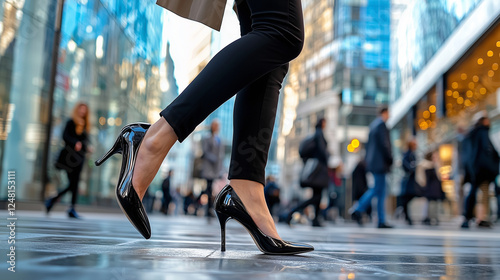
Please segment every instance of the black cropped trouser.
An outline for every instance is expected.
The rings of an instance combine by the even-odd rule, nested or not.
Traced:
[[[160,114],[172,126],[180,143],[211,113],[231,97],[237,94],[234,107],[234,127],[229,179],[245,179],[265,184],[265,169],[275,118],[279,92],[283,80],[288,70],[288,62],[298,56],[303,47],[304,30],[301,4],[300,0],[242,0],[237,6],[242,37],[229,45],[219,52],[185,90],[168,106]]]
[[[81,173],[83,168],[83,161],[81,164],[73,168],[71,168],[67,170],[66,171],[68,178],[69,183],[67,187],[63,190],[57,194],[57,195],[53,200],[54,202],[58,201],[61,197],[69,191],[71,191],[72,195],[71,203],[71,207],[75,206],[77,202],[78,192],[78,186],[80,178]]]

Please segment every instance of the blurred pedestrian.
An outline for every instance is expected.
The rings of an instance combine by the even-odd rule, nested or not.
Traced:
[[[408,142],[407,151],[403,154],[402,165],[405,175],[402,181],[401,188],[401,195],[403,211],[406,220],[409,225],[413,224],[410,213],[408,209],[408,205],[412,199],[420,195],[420,186],[416,184],[415,173],[417,165],[417,161],[415,153],[417,146],[415,139]]]
[[[317,123],[315,133],[313,137],[305,140],[311,142],[311,152],[306,154],[310,154],[311,158],[304,157],[302,158],[305,164],[311,159],[317,160],[317,167],[314,180],[321,177],[326,178],[324,185],[318,186],[303,185],[301,181],[301,185],[311,188],[313,193],[311,198],[301,203],[290,211],[287,216],[286,223],[290,225],[295,212],[302,212],[307,206],[312,205],[315,209],[315,216],[311,224],[318,227],[322,225],[319,220],[321,210],[320,205],[323,189],[327,188],[329,180],[328,175],[328,162],[329,154],[327,150],[327,142],[324,136],[323,130],[326,128],[326,121],[324,118],[320,118]],[[324,181],[321,178],[320,181]]]
[[[207,194],[207,202],[205,215],[209,217],[213,216],[212,210],[213,206],[213,181],[221,176],[222,168],[222,163],[224,152],[224,146],[219,136],[218,136],[220,125],[218,120],[213,120],[210,127],[210,134],[204,137],[201,141],[203,154],[202,155],[202,166],[201,175],[206,181],[206,188],[200,195],[200,199],[203,194]]]
[[[166,215],[168,215],[169,207],[169,206],[172,201],[171,188],[170,190],[171,184],[171,180],[174,173],[174,171],[173,170],[169,170],[167,174],[167,177],[163,180],[162,185],[162,191],[163,195],[162,202],[161,210],[160,211]]]
[[[415,172],[415,180],[422,188],[423,195],[427,200],[427,208],[425,208],[425,217],[422,223],[426,225],[439,225],[438,213],[439,207],[439,202],[445,199],[445,194],[442,189],[442,185],[440,177],[437,171],[438,167],[438,156],[437,152],[428,152],[425,156],[419,163]]]
[[[392,226],[388,225],[385,220],[385,207],[386,185],[386,175],[389,171],[393,162],[392,151],[389,132],[386,123],[389,118],[389,112],[387,108],[382,108],[379,113],[379,117],[374,120],[370,125],[370,129],[368,141],[366,148],[366,159],[367,171],[372,173],[375,181],[374,187],[365,192],[359,201],[359,202],[352,215],[353,220],[357,221],[359,225],[362,225],[362,213],[364,213],[371,204],[374,197],[378,197],[377,198],[378,228],[392,228]]]
[[[482,203],[484,210],[482,216],[476,215],[478,227],[491,228],[492,224],[489,220],[490,209],[489,204],[489,187],[490,183],[494,182],[499,172],[499,168],[500,160],[499,155],[492,143],[489,137],[490,120],[486,111],[480,111],[474,115],[473,120],[474,127],[468,134],[469,142],[467,143],[469,152],[466,156],[468,157],[466,169],[468,170],[471,184],[471,188],[465,202],[465,211],[464,215],[465,219],[461,227],[464,228],[469,228],[469,222],[474,216],[474,209],[476,202],[476,193],[479,188],[482,193]]]
[[[92,149],[89,145],[89,135],[91,127],[90,116],[88,105],[82,102],[78,102],[73,109],[71,118],[67,122],[63,134],[64,147],[60,152],[55,165],[56,168],[65,170],[67,174],[69,182],[68,186],[63,190],[59,192],[56,196],[45,201],[46,212],[49,213],[54,205],[63,195],[69,191],[72,192],[71,205],[68,211],[68,216],[71,218],[81,218],[75,210],[78,194],[78,188],[81,172],[84,165],[86,152],[92,152]]]
[[[358,163],[352,173],[352,199],[354,204],[360,200],[363,195],[368,189],[367,175],[366,166],[366,162],[364,158],[363,158],[358,161]],[[372,207],[370,203],[366,209],[365,213],[371,221]]]
[[[274,176],[270,175],[267,179],[266,181],[266,185],[264,189],[264,193],[266,201],[269,211],[274,218],[274,210],[275,206],[279,206],[280,202],[280,189],[277,184]]]

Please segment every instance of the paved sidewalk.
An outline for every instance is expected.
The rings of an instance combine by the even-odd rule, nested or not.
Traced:
[[[277,225],[282,238],[312,244],[316,250],[310,253],[296,256],[271,256],[262,254],[242,226],[233,220],[228,223],[226,252],[220,252],[220,237],[218,221],[214,218],[209,224],[205,218],[180,216],[176,217],[151,215],[152,235],[151,240],[143,240],[122,214],[84,214],[83,220],[69,220],[62,211],[54,213],[47,217],[41,213],[17,211],[15,234],[15,273],[8,271],[9,245],[7,241],[10,231],[6,226],[1,227],[0,248],[2,252],[0,259],[0,279],[73,280],[86,279],[96,280],[175,279],[331,279],[443,279],[500,279],[500,226],[492,230],[458,230],[456,225],[445,225],[438,228],[428,228],[421,226],[410,228],[404,226],[394,229],[378,229],[368,226],[361,228],[353,224],[338,225],[316,228],[300,225],[291,228],[282,224]],[[0,212],[0,218],[7,224],[7,216]]]

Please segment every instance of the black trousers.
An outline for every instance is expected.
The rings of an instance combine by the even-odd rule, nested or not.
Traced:
[[[322,197],[322,193],[323,189],[321,188],[312,188],[313,192],[313,194],[311,198],[305,201],[296,207],[289,213],[288,217],[290,217],[296,212],[302,212],[307,206],[312,205],[315,207],[315,216],[314,220],[318,220],[320,216],[320,204]]]
[[[402,202],[401,203],[403,208],[403,212],[407,221],[411,221],[410,214],[408,210],[408,206],[412,199],[416,197],[415,195],[411,194],[406,194],[402,196],[401,197]]]
[[[493,174],[487,171],[483,171],[476,174],[474,182],[471,182],[471,189],[465,200],[464,217],[468,220],[474,218],[474,210],[476,203],[476,194],[477,192],[483,184],[489,184],[495,180],[496,174]],[[489,215],[489,209],[485,209],[487,218]]]
[[[484,180],[482,181],[478,181],[481,183],[472,183],[471,185],[471,189],[465,201],[464,216],[467,220],[471,220],[475,216],[474,214],[474,210],[476,203],[476,196],[477,192],[483,184],[488,184],[489,186],[490,181]],[[489,217],[489,209],[485,209],[486,213],[486,217]]]
[[[172,127],[181,143],[211,112],[237,93],[234,109],[234,128],[232,152],[229,174],[229,179],[246,179],[265,184],[265,167],[274,124],[279,92],[283,80],[288,70],[288,62],[297,57],[303,48],[304,32],[302,10],[300,0],[244,0],[238,4],[237,9],[242,37],[229,45],[219,52],[185,90],[168,106],[160,114]]]
[[[213,191],[212,184],[213,186],[213,180],[211,179],[206,179],[206,188],[204,192],[201,194],[206,193],[208,199],[207,202],[205,216],[210,217],[208,216],[212,216],[212,213],[210,212],[213,207],[213,203],[214,199],[213,194],[212,195]]]
[[[82,164],[74,168],[72,168],[65,171],[67,171],[67,175],[69,182],[68,187],[63,190],[60,192],[58,194],[53,200],[55,202],[59,200],[63,195],[69,191],[71,191],[72,195],[71,203],[71,207],[73,207],[76,205],[78,193],[78,185],[82,169],[83,169],[83,162]]]

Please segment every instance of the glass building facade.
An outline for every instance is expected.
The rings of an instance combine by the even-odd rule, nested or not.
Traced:
[[[53,162],[62,146],[62,132],[75,104],[79,101],[87,103],[90,109],[92,126],[90,140],[94,153],[87,156],[81,178],[79,203],[96,204],[102,205],[112,203],[121,161],[119,157],[112,158],[101,167],[97,168],[92,163],[110,147],[124,124],[137,121],[151,122],[157,120],[159,111],[179,93],[173,75],[173,65],[169,56],[167,43],[162,35],[164,10],[150,1],[84,0],[66,0],[63,11],[60,49],[57,64],[56,86],[52,113],[53,121],[50,146],[49,175],[50,181],[45,196],[53,195],[57,189],[65,187],[68,182],[64,173],[53,168]],[[17,174],[18,199],[24,201],[39,200],[41,188],[41,163],[46,134],[48,98],[57,1],[0,0],[0,108],[2,135],[0,142],[1,178],[6,178],[7,171],[15,170]],[[0,198],[6,197],[5,184],[1,184]]]
[[[367,126],[373,119],[376,114],[376,108],[382,104],[386,104],[388,100],[388,87],[390,55],[390,41],[391,5],[389,0],[364,0],[360,1],[344,0],[335,1],[334,21],[336,53],[334,57],[337,64],[334,75],[335,79],[334,84],[341,85],[342,104],[352,106],[360,106],[353,110],[346,122],[350,125]]]

